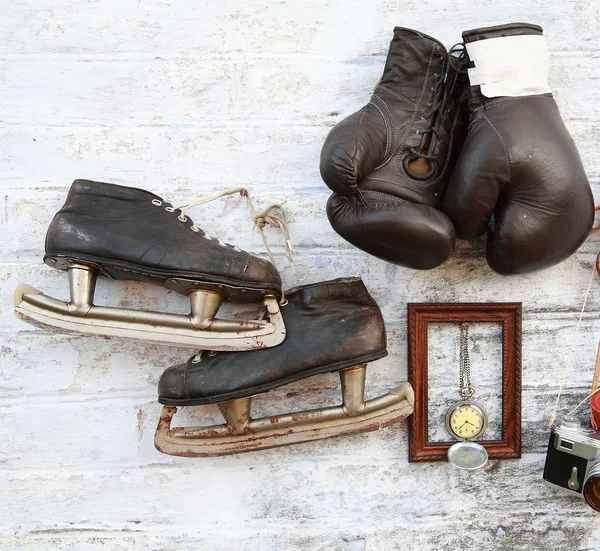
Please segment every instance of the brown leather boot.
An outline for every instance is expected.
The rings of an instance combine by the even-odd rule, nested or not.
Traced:
[[[456,56],[435,39],[417,31],[398,27],[394,31],[382,77],[368,104],[336,125],[326,138],[321,154],[320,169],[323,180],[334,193],[327,203],[327,213],[332,226],[343,238],[363,250],[386,261],[402,266],[419,269],[435,268],[451,256],[455,242],[455,232],[452,222],[441,210],[444,194],[467,128],[466,112],[459,100],[464,89],[464,75],[461,55]]]

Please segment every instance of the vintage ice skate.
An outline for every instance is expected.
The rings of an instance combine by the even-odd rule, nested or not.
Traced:
[[[234,189],[215,197],[176,208],[159,197],[144,190],[85,180],[75,180],[64,205],[54,218],[47,233],[45,262],[52,267],[69,271],[70,301],[52,298],[25,284],[19,285],[14,294],[15,313],[22,319],[35,325],[65,332],[73,331],[110,337],[124,337],[164,344],[212,350],[246,350],[275,346],[285,339],[285,329],[279,305],[282,296],[280,276],[273,264],[213,238],[185,215],[188,209],[226,194],[239,193],[246,196],[252,215],[261,232],[265,223],[282,227],[286,236],[286,250],[288,254],[289,239],[281,213],[273,212],[282,208],[278,204],[257,215],[245,189]],[[93,304],[97,276],[154,283],[188,296],[191,304],[191,314],[187,315],[98,306]],[[264,309],[260,320],[221,319],[214,317],[224,300],[245,303],[263,303]]]
[[[155,436],[155,446],[163,453],[182,456],[215,456],[269,448],[341,435],[375,430],[406,418],[413,411],[414,395],[410,383],[403,383],[385,395],[364,401],[366,363],[386,356],[386,334],[381,312],[360,279],[341,279],[299,287],[286,293],[287,304],[281,307],[288,335],[283,343],[275,348],[242,352],[200,353],[192,357],[187,363],[169,368],[162,375],[159,384],[159,402],[164,405]],[[252,396],[312,375],[339,370],[342,387],[342,405],[253,419],[250,410]],[[217,403],[225,420],[224,424],[192,428],[170,428],[177,407]]]

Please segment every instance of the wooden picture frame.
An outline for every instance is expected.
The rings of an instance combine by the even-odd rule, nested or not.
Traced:
[[[450,324],[492,322],[490,323],[502,323],[502,440],[478,440],[486,449],[490,459],[512,459],[521,457],[521,327],[522,307],[521,303],[431,303],[427,304],[411,303],[408,307],[408,362],[409,380],[415,392],[415,402],[414,413],[409,418],[409,462],[439,461],[447,459],[447,450],[455,441],[441,442],[428,442],[428,324]]]

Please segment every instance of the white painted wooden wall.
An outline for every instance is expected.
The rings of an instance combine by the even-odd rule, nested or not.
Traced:
[[[581,501],[562,497],[542,483],[548,419],[570,344],[574,345],[573,370],[567,384],[565,404],[574,404],[590,387],[600,323],[600,287],[596,279],[578,336],[574,328],[600,241],[592,236],[573,258],[541,274],[507,278],[491,273],[484,260],[484,242],[460,243],[454,258],[437,271],[417,272],[388,265],[346,244],[330,228],[323,210],[328,193],[318,173],[318,152],[330,127],[366,103],[382,68],[394,25],[417,28],[452,46],[466,28],[526,20],[543,25],[551,51],[551,85],[600,201],[600,3],[596,0],[489,1],[485,0],[298,0],[294,1],[102,0],[11,0],[0,9],[0,183],[1,189],[0,262],[0,550],[286,550],[499,549],[599,550],[600,518]],[[151,442],[160,410],[155,389],[163,368],[186,359],[190,350],[49,333],[22,323],[12,315],[12,291],[25,281],[55,296],[67,297],[66,275],[42,264],[45,231],[74,178],[90,178],[147,188],[178,204],[243,183],[260,205],[283,200],[290,218],[297,270],[295,275],[283,257],[279,233],[268,231],[286,286],[359,274],[382,307],[389,333],[389,357],[372,364],[368,382],[370,395],[383,393],[407,377],[406,303],[436,301],[523,301],[523,459],[492,463],[479,474],[460,474],[445,464],[407,464],[407,427],[404,423],[373,433],[218,459],[175,458],[158,453]],[[200,226],[259,255],[264,252],[241,201],[233,198],[198,210],[194,217]],[[335,402],[339,395],[335,375],[307,379],[256,400],[258,410],[281,411]],[[185,298],[142,284],[100,282],[99,299],[110,305],[184,311]],[[216,416],[217,408],[191,408],[179,418],[188,425]],[[474,367],[474,378],[487,379],[495,357]],[[440,348],[456,359],[455,339],[448,336]]]

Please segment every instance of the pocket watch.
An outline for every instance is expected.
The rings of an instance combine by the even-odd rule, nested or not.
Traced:
[[[487,427],[487,416],[481,405],[469,399],[465,399],[455,403],[448,411],[446,415],[446,428],[451,435],[458,440],[468,440],[475,439],[483,435]]]
[[[470,380],[470,364],[468,348],[468,324],[464,323],[461,327],[460,356],[460,384],[459,393],[461,400],[452,405],[447,412],[445,421],[447,430],[458,441],[448,449],[448,461],[459,469],[474,470],[482,467],[487,463],[488,455],[484,447],[473,441],[483,435],[487,427],[487,415],[483,407],[471,399],[475,392]]]

